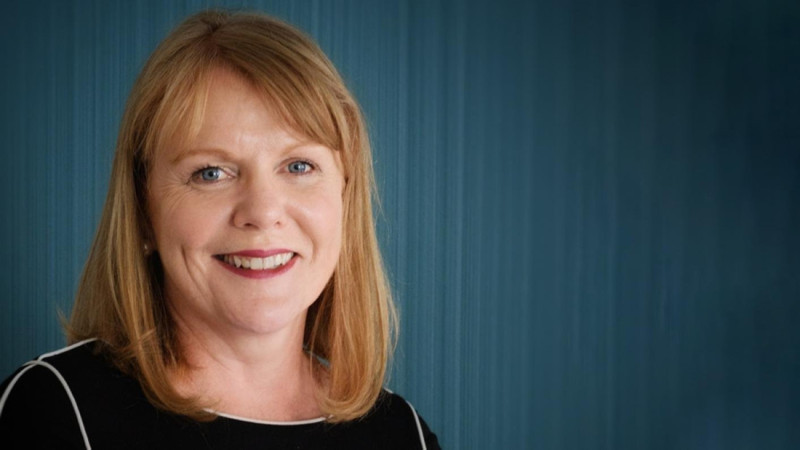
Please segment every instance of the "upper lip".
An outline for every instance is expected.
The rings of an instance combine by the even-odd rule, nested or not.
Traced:
[[[247,249],[234,252],[226,253],[220,255],[233,255],[245,257],[253,257],[264,258],[275,255],[279,254],[290,253],[295,253],[290,250],[286,249],[271,249],[267,250],[257,249]]]

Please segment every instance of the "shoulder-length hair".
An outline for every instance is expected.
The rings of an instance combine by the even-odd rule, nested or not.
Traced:
[[[151,403],[163,409],[201,419],[208,417],[198,399],[181,397],[169,382],[168,371],[185,367],[162,291],[163,270],[157,253],[149,254],[143,249],[152,237],[146,206],[147,181],[155,151],[199,131],[211,70],[221,67],[232,70],[259,90],[291,129],[340,153],[344,171],[342,250],[333,276],[307,315],[304,343],[308,348],[316,380],[326,380],[317,396],[320,409],[335,423],[360,417],[372,407],[382,387],[394,341],[396,315],[378,247],[371,203],[375,190],[369,141],[359,107],[331,62],[311,39],[291,26],[265,15],[206,11],[191,16],[172,31],[149,58],[132,89],[121,124],[107,197],[98,229],[77,292],[76,299],[67,330],[70,342],[97,337],[116,366],[138,379]]]

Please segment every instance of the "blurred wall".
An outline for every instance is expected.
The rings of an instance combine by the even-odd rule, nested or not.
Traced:
[[[56,311],[67,313],[103,202],[117,128],[127,93],[145,58],[167,31],[187,14],[211,5],[262,10],[286,19],[314,36],[339,68],[364,107],[371,129],[382,202],[379,232],[404,322],[390,386],[412,401],[449,449],[679,449],[798,448],[800,444],[800,332],[796,323],[800,314],[800,5],[797,1],[660,2],[370,1],[71,1],[9,2],[0,20],[2,60],[0,147],[4,166],[0,288],[0,372],[3,377],[30,357],[64,345]]]

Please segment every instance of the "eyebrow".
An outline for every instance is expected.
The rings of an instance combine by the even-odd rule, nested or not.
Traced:
[[[231,154],[224,149],[211,147],[212,148],[199,148],[185,149],[181,151],[171,159],[169,163],[176,164],[187,158],[197,156],[215,156],[224,159],[230,159]]]
[[[170,164],[176,164],[189,157],[202,156],[214,156],[223,159],[238,159],[228,151],[223,148],[213,147],[201,147],[199,148],[191,148],[182,150],[170,160]],[[282,156],[293,151],[306,148],[311,149],[315,148],[328,150],[329,149],[322,144],[309,140],[290,145],[283,148],[279,151]]]

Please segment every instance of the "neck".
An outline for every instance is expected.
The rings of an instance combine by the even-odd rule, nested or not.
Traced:
[[[303,327],[292,327],[266,335],[243,334],[234,336],[228,335],[222,336],[202,327],[192,327],[176,318],[179,341],[186,363],[182,370],[174,372],[172,379],[178,392],[184,395],[197,397],[215,411],[241,417],[267,421],[293,421],[317,418],[321,416],[315,397],[317,385],[311,372],[311,359],[303,350]]]

